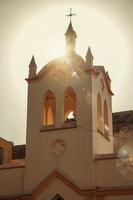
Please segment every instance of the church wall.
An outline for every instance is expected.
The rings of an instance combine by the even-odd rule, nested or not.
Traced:
[[[23,193],[23,184],[24,172],[24,168],[16,168],[12,169],[6,169],[0,170],[0,196],[17,195],[19,195]]]
[[[97,154],[104,154],[105,153],[105,149],[107,154],[111,152],[112,148],[112,147],[109,148],[108,146],[110,145],[111,147],[111,142],[104,137],[101,133],[97,132],[94,134],[98,134],[96,136],[96,146]],[[105,144],[105,145],[102,144],[106,143]]]
[[[98,185],[100,187],[106,187],[123,186],[132,186],[132,171],[130,171],[130,170],[127,165],[128,165],[127,161],[128,160],[124,159],[122,164],[121,159],[109,159],[105,160],[97,160],[95,163],[96,181],[96,185]]]
[[[96,77],[92,77],[92,109],[93,117],[92,121],[93,125],[93,147],[94,155],[97,154],[112,153],[113,151],[113,145],[112,128],[112,115],[111,100],[111,96],[109,95],[107,90],[105,81],[103,82],[104,84],[104,89],[103,86],[101,83],[101,80],[104,80],[102,73]],[[102,107],[102,116],[103,114],[104,100],[106,99],[108,109],[109,127],[109,140],[104,137],[104,132],[103,133],[103,134],[97,131],[97,99],[98,93],[99,93],[101,97]],[[104,130],[104,122],[102,117],[103,128],[103,132]]]
[[[28,166],[27,167],[27,188],[33,188],[37,186],[49,173],[55,169],[59,169],[78,184],[80,183],[81,187],[86,187],[91,186],[92,182],[91,178],[92,172],[92,166],[90,163],[90,159],[91,157],[88,146],[89,137],[88,136],[88,132],[81,133],[81,129],[74,128],[76,129],[71,129],[59,131],[55,131],[54,133],[50,132],[43,132],[39,133],[40,135],[39,139],[36,139],[36,142],[34,142],[32,148],[31,147],[31,152],[37,151],[33,158],[32,153],[31,153],[31,157],[29,154],[29,162],[33,164]],[[52,143],[57,139],[62,139],[65,141],[66,147],[66,151],[63,156],[57,157],[51,152],[52,150]],[[75,137],[77,138],[75,141]],[[84,146],[84,148],[81,147]]]
[[[86,91],[82,88],[86,88],[90,91],[89,86],[90,88],[88,77],[84,80],[82,84],[77,84],[78,80],[74,80],[68,82],[61,85],[57,83],[55,84],[52,77],[48,76],[36,83],[31,83],[29,86],[29,99],[28,110],[27,143],[26,168],[25,183],[25,193],[31,192],[50,172],[56,168],[59,169],[70,176],[76,182],[81,184],[81,187],[86,187],[92,186],[93,182],[92,177],[92,142],[92,135],[90,131],[91,119],[91,105],[86,98]],[[43,105],[44,95],[48,88],[55,94],[58,105],[56,105],[57,109],[58,107],[56,115],[58,115],[57,121],[58,123],[54,126],[57,128],[61,128],[63,123],[61,113],[61,109],[63,108],[64,98],[64,92],[68,86],[72,87],[75,91],[77,95],[77,128],[56,130],[50,131],[39,131],[43,129],[43,125],[42,121],[43,115]],[[51,145],[55,139],[64,139],[67,147],[66,153],[62,157],[58,158],[53,156],[50,151]],[[91,97],[89,95],[89,101],[91,101]],[[86,174],[87,171],[88,177]]]

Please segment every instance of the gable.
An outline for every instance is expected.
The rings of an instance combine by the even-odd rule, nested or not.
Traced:
[[[102,69],[98,71],[96,67],[96,70],[94,65],[94,68],[93,68],[88,71],[89,73],[90,74],[95,78],[99,77],[101,75],[103,82],[104,83],[108,93],[110,96],[114,95],[112,91],[108,81],[106,75],[104,68],[102,68]]]
[[[49,195],[51,193],[51,197],[52,199],[56,193],[59,193],[64,199],[63,194],[64,194],[63,191],[67,191],[64,193],[70,193],[71,196],[76,196],[75,200],[76,199],[81,199],[81,196],[87,196],[85,195],[93,193],[93,189],[89,190],[85,189],[81,189],[70,180],[68,179],[60,173],[57,171],[55,170],[50,174],[34,189],[33,193],[27,196],[28,199],[39,199],[37,200],[45,199],[47,195]],[[53,191],[52,194],[51,191],[52,191]],[[42,197],[46,196],[45,197],[45,198]],[[49,196],[48,200],[50,198]]]

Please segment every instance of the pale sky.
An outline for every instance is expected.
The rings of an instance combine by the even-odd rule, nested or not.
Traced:
[[[133,0],[127,0],[70,0],[53,0],[49,1],[41,0],[0,0],[0,70],[1,68],[0,78],[1,82],[0,87],[0,97],[1,101],[0,108],[0,136],[17,144],[25,143],[26,137],[26,120],[27,98],[27,84],[24,79],[28,76],[28,66],[33,53],[35,56],[36,62],[39,70],[48,62],[52,59],[62,54],[65,42],[64,35],[70,20],[64,16],[69,13],[69,8],[73,8],[73,10],[77,15],[73,17],[73,26],[77,34],[77,52],[84,58],[88,47],[90,44],[94,58],[94,64],[105,66],[105,69],[109,71],[110,76],[112,80],[112,89],[115,95],[113,98],[113,111],[133,110],[133,94],[132,89],[133,83],[132,79],[133,73],[132,59],[133,45],[133,25],[132,21],[133,17]]]

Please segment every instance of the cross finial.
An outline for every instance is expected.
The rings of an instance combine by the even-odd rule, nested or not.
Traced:
[[[66,17],[70,17],[70,23],[71,21],[72,16],[77,15],[73,13],[72,12],[72,8],[70,8],[70,14],[66,15]]]

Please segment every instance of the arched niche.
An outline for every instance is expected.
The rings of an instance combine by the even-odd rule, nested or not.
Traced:
[[[102,108],[102,103],[100,94],[98,92],[97,99],[97,130],[103,133],[103,121]]]
[[[56,114],[55,116],[56,110],[56,99],[54,93],[50,90],[49,90],[45,93],[44,100],[44,125],[54,125],[55,123],[55,118]]]
[[[77,103],[76,94],[74,90],[70,87],[68,87],[65,92],[64,101],[64,121],[65,123],[73,121],[76,121],[76,107]]]
[[[109,137],[109,124],[108,113],[108,109],[107,102],[108,101],[104,100],[104,132],[105,136]]]

